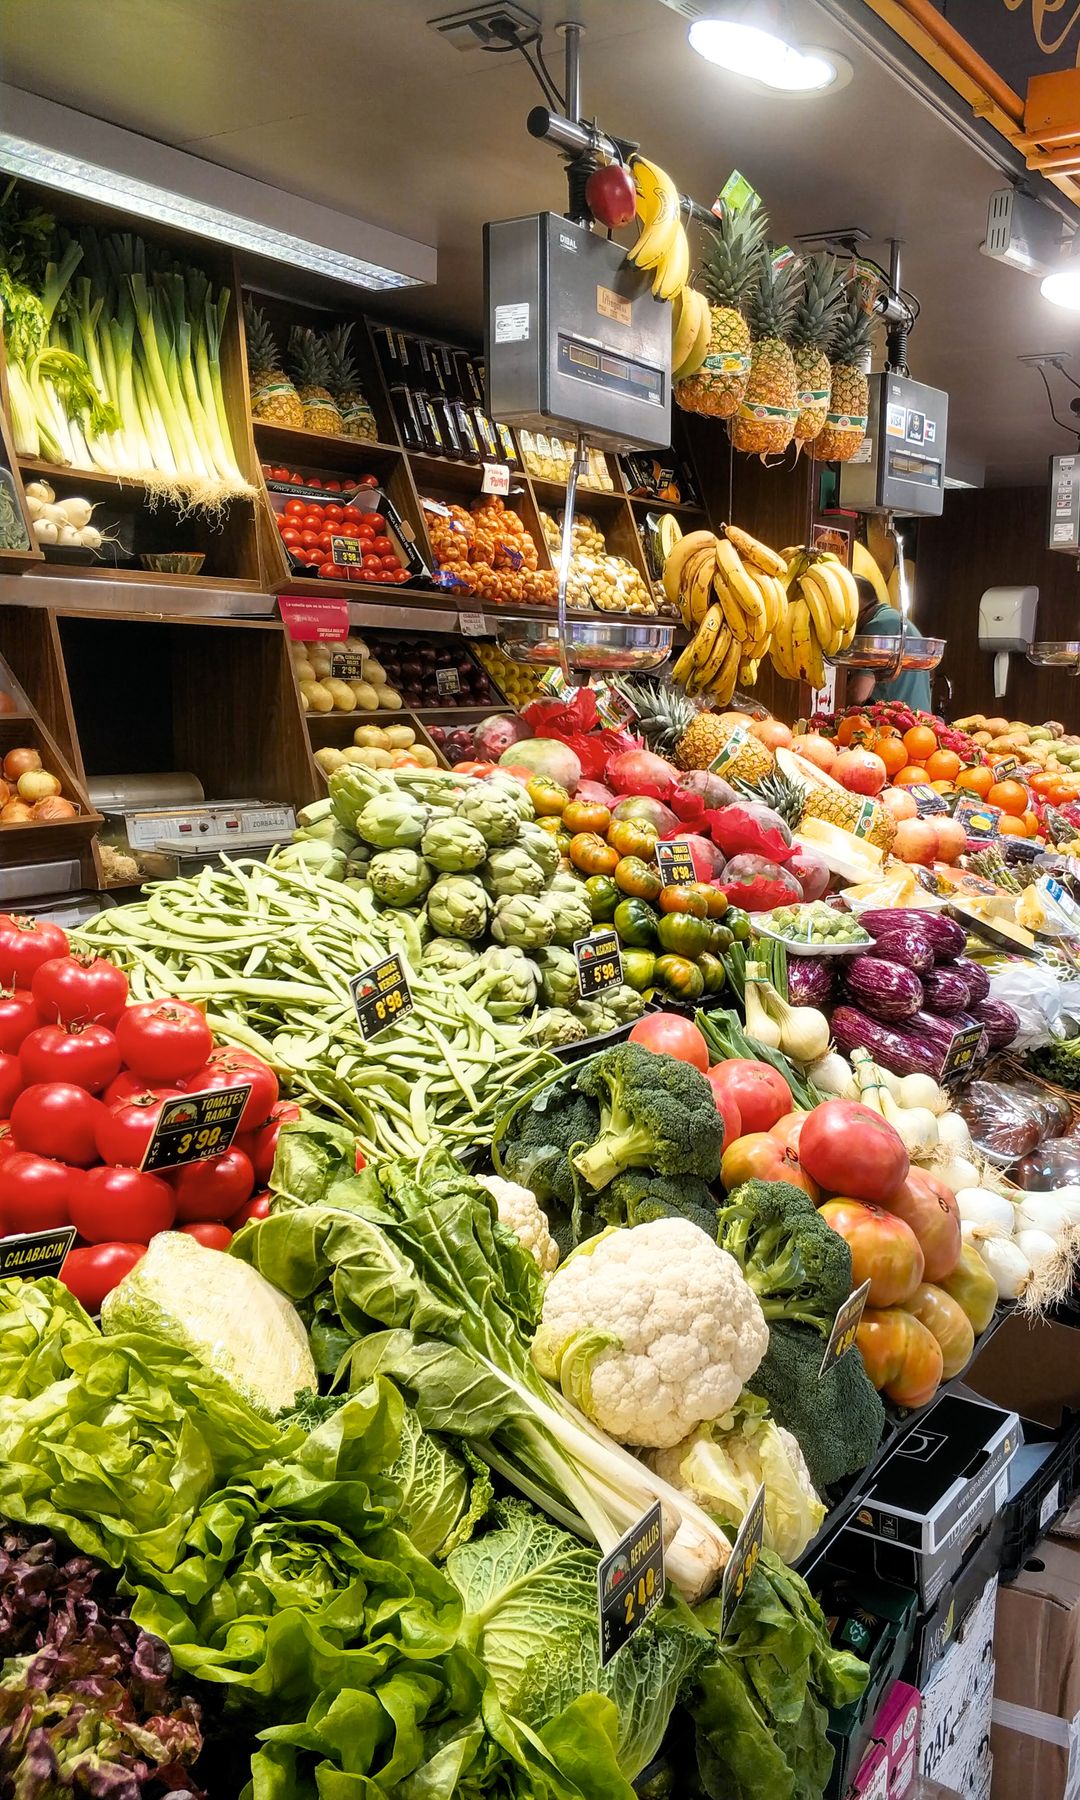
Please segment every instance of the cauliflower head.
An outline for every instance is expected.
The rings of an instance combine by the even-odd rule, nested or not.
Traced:
[[[650,1448],[671,1448],[702,1422],[711,1421],[730,1411],[767,1350],[769,1332],[756,1296],[743,1278],[736,1261],[695,1224],[679,1218],[664,1218],[628,1229],[613,1229],[583,1243],[557,1270],[546,1289],[541,1322],[532,1346],[533,1363],[594,1423],[622,1444]]]
[[[499,1221],[516,1236],[522,1246],[532,1257],[543,1278],[548,1279],[557,1268],[559,1256],[558,1248],[550,1232],[548,1219],[530,1189],[496,1175],[478,1175],[475,1180],[495,1199]]]

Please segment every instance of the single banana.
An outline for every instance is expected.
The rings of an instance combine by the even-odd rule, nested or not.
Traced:
[[[842,622],[832,604],[832,600],[822,581],[814,578],[814,572],[807,570],[799,580],[799,591],[808,608],[816,635],[823,647],[831,653],[838,647]]]
[[[712,553],[716,541],[711,531],[699,530],[684,535],[675,545],[665,561],[662,579],[665,595],[673,605],[677,602],[683,567],[695,551],[708,547]]]
[[[783,577],[786,573],[787,564],[782,556],[740,527],[726,524],[724,531],[744,562],[750,565],[752,569],[771,576]]]
[[[684,584],[691,624],[696,628],[702,624],[712,604],[712,578],[714,565],[712,555],[706,550],[694,561]]]
[[[801,679],[807,679],[807,668],[810,658],[811,632],[811,620],[806,601],[801,596],[792,600],[789,611],[791,623],[791,657],[792,665]]]
[[[632,164],[638,199],[638,215],[642,223],[642,231],[636,243],[628,252],[628,259],[642,269],[656,268],[671,250],[679,223],[679,195],[670,177],[657,165],[637,155]]]
[[[671,672],[671,679],[675,683],[684,687],[692,673],[695,665],[694,650],[694,641],[692,641],[684,648],[674,665]]]
[[[806,678],[813,689],[821,689],[825,682],[825,672],[821,646],[815,637],[811,635],[810,648]]]
[[[684,288],[689,277],[690,263],[689,241],[681,219],[677,219],[675,232],[671,244],[657,267],[653,285],[654,296],[662,300],[673,300]]]
[[[759,659],[745,659],[739,663],[737,675],[738,683],[745,687],[753,687],[756,683],[759,667]]]
[[[732,639],[726,624],[722,622],[719,629],[714,636],[711,649],[707,658],[702,660],[698,665],[702,679],[702,686],[707,687],[715,679],[730,648]]]
[[[670,513],[662,513],[659,519],[658,533],[661,548],[664,554],[665,561],[683,535],[682,528],[674,514]]]
[[[731,700],[736,684],[741,656],[739,643],[733,639],[718,673],[710,687],[711,696],[721,705],[727,705]]]
[[[723,610],[726,622],[734,637],[741,643],[750,641],[755,635],[754,625],[744,612],[737,597],[728,584],[720,568],[715,568],[712,579],[713,590]]]
[[[673,301],[672,324],[672,349],[671,353],[672,379],[677,380],[696,342],[700,318],[695,304],[695,291],[685,286]]]
[[[693,375],[701,368],[709,351],[711,340],[711,312],[709,304],[705,296],[692,289],[683,291],[692,295],[698,315],[696,337],[691,351],[684,365],[679,371],[679,379],[685,379]]]
[[[737,599],[750,627],[749,636],[759,636],[765,626],[766,618],[765,604],[760,589],[751,573],[745,568],[734,544],[727,537],[718,537],[717,542],[716,559],[725,581]]]

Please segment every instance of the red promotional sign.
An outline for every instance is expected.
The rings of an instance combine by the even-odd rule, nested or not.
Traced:
[[[300,642],[344,640],[348,635],[349,625],[348,602],[336,599],[296,598],[279,597],[279,609],[291,640]]]

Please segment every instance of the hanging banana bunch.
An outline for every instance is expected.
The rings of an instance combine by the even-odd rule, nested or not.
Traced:
[[[722,706],[729,703],[737,683],[752,687],[760,664],[787,609],[786,564],[776,552],[736,526],[726,526],[720,536],[704,529],[685,535],[673,547],[664,564],[663,583],[667,597],[678,609],[683,625],[694,634],[674,665],[673,677],[691,696],[704,695]]]
[[[774,634],[770,654],[774,669],[785,679],[807,681],[813,688],[822,688],[825,679],[824,660],[849,647],[857,627],[859,596],[854,576],[832,552],[815,552],[799,547],[789,551],[785,580],[787,607],[781,627]]]
[[[686,286],[690,271],[689,241],[681,220],[681,199],[674,183],[664,170],[644,157],[634,156],[631,162],[637,196],[636,213],[641,229],[637,242],[628,252],[628,260],[641,269],[654,271],[652,292],[659,299],[674,300]]]

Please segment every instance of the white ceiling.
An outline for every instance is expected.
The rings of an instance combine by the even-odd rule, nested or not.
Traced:
[[[431,320],[479,336],[481,295],[480,232],[484,220],[565,205],[561,167],[553,151],[525,134],[525,115],[542,97],[519,55],[460,54],[427,28],[426,18],[453,10],[451,0],[144,0],[6,0],[0,9],[0,71],[5,81],[167,142],[298,195],[296,231],[303,232],[303,200],[320,202],[439,247],[439,283],[402,300],[397,316]],[[704,63],[687,46],[685,21],[654,0],[532,0],[549,26],[573,11],[585,21],[583,110],[611,131],[636,139],[689,192],[708,203],[734,165],[763,193],[780,238],[826,227],[862,225],[872,234],[871,253],[884,258],[892,235],[905,239],[903,275],[924,306],[911,349],[912,373],[951,392],[950,463],[961,473],[984,467],[994,483],[1044,479],[1047,455],[1071,443],[1049,420],[1040,379],[1015,361],[1019,352],[1067,349],[1080,356],[1080,319],[1041,300],[1037,281],[980,256],[987,198],[1004,179],[810,0],[794,4],[807,40],[840,48],[855,67],[850,87],[816,100],[769,99]],[[548,65],[560,66],[559,39],[547,32]]]

